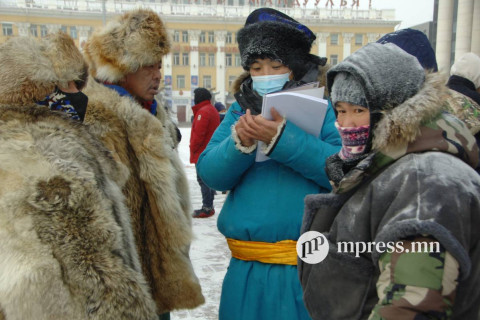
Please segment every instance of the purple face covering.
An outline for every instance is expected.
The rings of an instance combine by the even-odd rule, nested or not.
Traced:
[[[339,153],[339,157],[344,160],[353,159],[363,154],[365,150],[366,145],[369,135],[369,130],[370,126],[368,125],[357,127],[342,127],[335,121],[335,125],[341,137],[342,141],[342,148]]]

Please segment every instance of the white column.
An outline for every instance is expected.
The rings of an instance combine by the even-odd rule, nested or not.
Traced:
[[[18,27],[18,32],[19,36],[29,36],[29,31],[30,23],[16,23],[17,29]]]
[[[343,38],[343,60],[348,57],[351,53],[351,41],[354,35],[353,33],[344,33],[342,34]]]
[[[471,48],[472,27],[473,17],[473,13],[474,5],[473,0],[458,0],[457,26],[456,34],[455,57],[456,61],[466,53],[470,52]],[[476,18],[479,19],[479,17]]]
[[[379,36],[379,34],[375,33],[368,33],[366,34],[368,43],[376,42],[378,40]]]
[[[172,87],[173,83],[172,66],[173,62],[172,59],[172,54],[170,53],[166,55],[165,55],[162,60],[162,71],[164,83],[164,97],[168,107],[175,113],[177,112],[177,106],[173,104]]]
[[[449,75],[450,68],[452,36],[453,30],[453,18],[454,0],[443,0],[439,1],[438,12],[437,35],[436,40],[436,55],[439,72],[448,73]]]
[[[317,38],[316,40],[318,43],[318,55],[321,57],[327,57],[327,39],[330,34],[331,33],[322,32],[316,34]]]
[[[198,50],[199,40],[200,30],[189,30],[188,33],[189,37],[190,51],[190,71],[191,75],[195,75],[198,76],[199,74],[199,54]]]
[[[216,90],[220,92],[219,100],[225,105],[225,94],[226,90],[225,85],[226,80],[225,77],[225,47],[226,31],[215,31],[216,42],[217,46],[216,67],[216,85],[215,83]]]
[[[189,37],[190,49],[190,62],[189,60],[191,80],[190,85],[190,97],[193,105],[194,94],[193,92],[196,88],[204,86],[200,85],[199,70],[199,54],[198,49],[200,30],[189,30],[188,33]]]
[[[471,48],[471,52],[472,52],[480,56],[480,0],[474,0],[473,18],[472,29]]]

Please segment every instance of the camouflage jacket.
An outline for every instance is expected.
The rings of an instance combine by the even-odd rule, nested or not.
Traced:
[[[476,230],[476,224],[480,222],[480,178],[472,168],[478,164],[478,148],[472,135],[463,122],[445,112],[450,94],[439,75],[429,74],[422,89],[414,96],[395,108],[386,110],[375,128],[372,152],[338,182],[333,184],[334,193],[307,196],[302,232],[318,231],[327,237],[330,251],[324,261],[317,264],[306,264],[299,260],[299,274],[304,292],[304,301],[313,319],[440,319],[477,319],[480,303],[480,291],[476,289],[480,284],[480,235]],[[341,243],[381,243],[408,246],[411,241],[423,240],[424,236],[428,237],[425,243],[438,242],[438,250],[433,254],[426,253],[386,252],[375,247],[362,253],[339,249]],[[338,162],[330,161],[326,171],[335,170]]]

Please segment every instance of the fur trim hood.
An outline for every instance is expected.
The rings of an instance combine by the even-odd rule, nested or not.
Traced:
[[[80,52],[70,37],[61,31],[39,40],[28,37],[18,37],[10,39],[0,46],[0,103],[4,104],[17,105],[29,104],[43,99],[54,91],[56,87],[68,87],[68,81],[75,81],[79,90],[84,87],[89,69]]]
[[[427,73],[425,81],[419,92],[393,109],[382,110],[380,119],[372,129],[373,135],[373,144],[372,151],[352,169],[343,174],[343,161],[336,154],[327,159],[327,166],[326,170],[335,193],[343,193],[352,189],[361,183],[366,176],[372,175],[409,153],[414,153],[432,151],[438,151],[451,154],[459,158],[474,169],[477,165],[479,160],[479,151],[474,137],[463,122],[446,112],[452,109],[448,104],[451,98],[451,92],[445,85],[445,79],[440,73]]]
[[[87,42],[84,48],[85,56],[90,66],[93,77],[101,81],[107,81],[115,84],[127,74],[136,72],[141,67],[151,65],[162,61],[163,56],[169,52],[170,48],[170,44],[165,26],[158,14],[151,10],[145,9],[140,9],[125,13],[114,20],[109,22],[105,27],[96,31]]]

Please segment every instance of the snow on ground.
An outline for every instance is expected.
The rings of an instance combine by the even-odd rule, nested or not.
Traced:
[[[211,320],[218,319],[218,310],[223,279],[226,272],[231,255],[224,237],[217,229],[217,218],[226,197],[227,196],[217,192],[214,203],[216,213],[212,217],[200,219],[193,219],[193,228],[194,238],[190,250],[190,257],[196,274],[200,281],[203,294],[206,300],[205,304],[193,310],[184,310],[176,311],[171,313],[171,320],[183,319],[194,320]],[[179,147],[179,154],[185,168],[190,188],[190,195],[193,209],[197,209],[201,208],[202,202],[201,192],[196,178],[195,165],[189,163],[189,144],[191,128],[180,128],[182,137]]]

